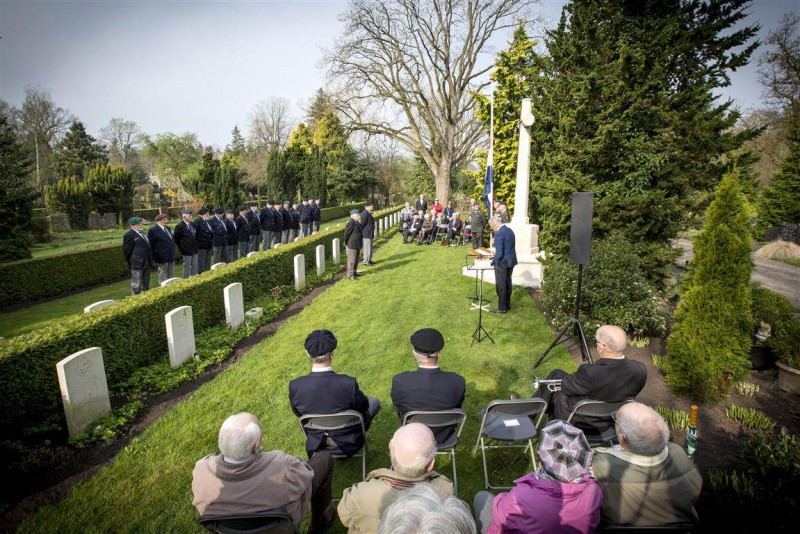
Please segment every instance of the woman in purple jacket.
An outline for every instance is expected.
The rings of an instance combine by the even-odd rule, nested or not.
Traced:
[[[560,420],[554,420],[543,428],[537,449],[541,462],[537,470],[514,481],[516,485],[511,491],[494,496],[486,491],[479,492],[474,498],[474,507],[481,534],[497,534],[524,533],[528,534],[567,533],[591,533],[595,531],[600,521],[602,494],[600,487],[589,475],[593,453],[582,431]]]

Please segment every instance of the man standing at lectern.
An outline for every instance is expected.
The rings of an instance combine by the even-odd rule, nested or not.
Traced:
[[[511,278],[513,269],[517,262],[517,258],[515,250],[515,234],[509,227],[502,223],[499,217],[492,217],[489,222],[490,228],[495,234],[495,252],[491,263],[494,267],[496,290],[498,298],[497,308],[490,311],[494,313],[504,314],[509,311],[512,288]]]

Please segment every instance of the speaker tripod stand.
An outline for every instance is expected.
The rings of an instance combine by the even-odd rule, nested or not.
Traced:
[[[561,340],[566,334],[570,327],[574,328],[573,335],[578,341],[583,360],[593,364],[592,358],[579,317],[579,311],[580,303],[583,265],[578,265],[578,274],[577,287],[574,316],[567,321],[562,328],[557,336],[539,359],[538,359],[533,368],[535,369],[539,366],[549,353]]]
[[[480,288],[479,297],[477,308],[479,312],[479,320],[476,329],[473,333],[471,347],[475,341],[481,342],[488,338],[493,344],[495,342],[483,325],[482,322],[482,312],[484,311],[484,307],[481,303],[488,300],[483,299],[483,273],[487,269],[473,265],[467,269],[473,269],[480,272]],[[476,281],[477,279],[477,271],[476,273]]]

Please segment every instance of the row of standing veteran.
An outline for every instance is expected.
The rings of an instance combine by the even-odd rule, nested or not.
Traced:
[[[259,211],[257,202],[250,202],[249,207],[243,215],[248,224],[248,252],[258,251],[260,246],[262,250],[270,250],[275,244],[288,243],[299,237],[305,237],[319,230],[321,219],[320,198],[305,197],[301,204],[284,201],[282,204],[271,199]]]

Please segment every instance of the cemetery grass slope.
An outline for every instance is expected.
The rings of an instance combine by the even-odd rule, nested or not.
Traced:
[[[264,426],[264,450],[279,449],[304,458],[304,438],[288,403],[288,381],[310,370],[302,343],[312,329],[327,328],[335,333],[339,342],[333,365],[338,372],[354,375],[367,395],[379,397],[383,407],[368,433],[369,451],[367,470],[389,466],[387,443],[399,423],[389,397],[392,375],[415,367],[408,338],[413,331],[424,326],[441,329],[447,342],[442,354],[442,368],[463,374],[468,382],[464,408],[469,416],[457,451],[460,497],[467,501],[484,486],[480,456],[472,453],[479,426],[479,410],[494,399],[531,395],[531,366],[552,340],[552,333],[527,291],[516,288],[512,298],[512,313],[504,316],[486,315],[484,324],[497,343],[486,341],[470,346],[478,312],[468,312],[468,295],[472,292],[474,281],[459,274],[466,248],[406,245],[397,236],[376,253],[376,265],[365,269],[362,277],[355,281],[343,280],[326,291],[299,314],[286,322],[276,333],[168,413],[126,447],[115,460],[89,481],[76,486],[60,505],[43,509],[20,527],[21,532],[201,532],[191,502],[191,471],[197,459],[217,451],[217,431],[222,421],[233,412],[248,411],[258,415]],[[530,470],[529,461],[518,451],[494,453],[490,458],[492,481],[508,483]],[[359,459],[335,463],[334,496],[339,497],[343,489],[361,479]],[[559,346],[536,372],[542,377],[555,367],[573,370],[576,366]],[[444,456],[437,458],[437,470],[451,478],[452,467]],[[487,291],[494,299],[494,287],[487,284]],[[345,532],[339,523],[334,532]]]

